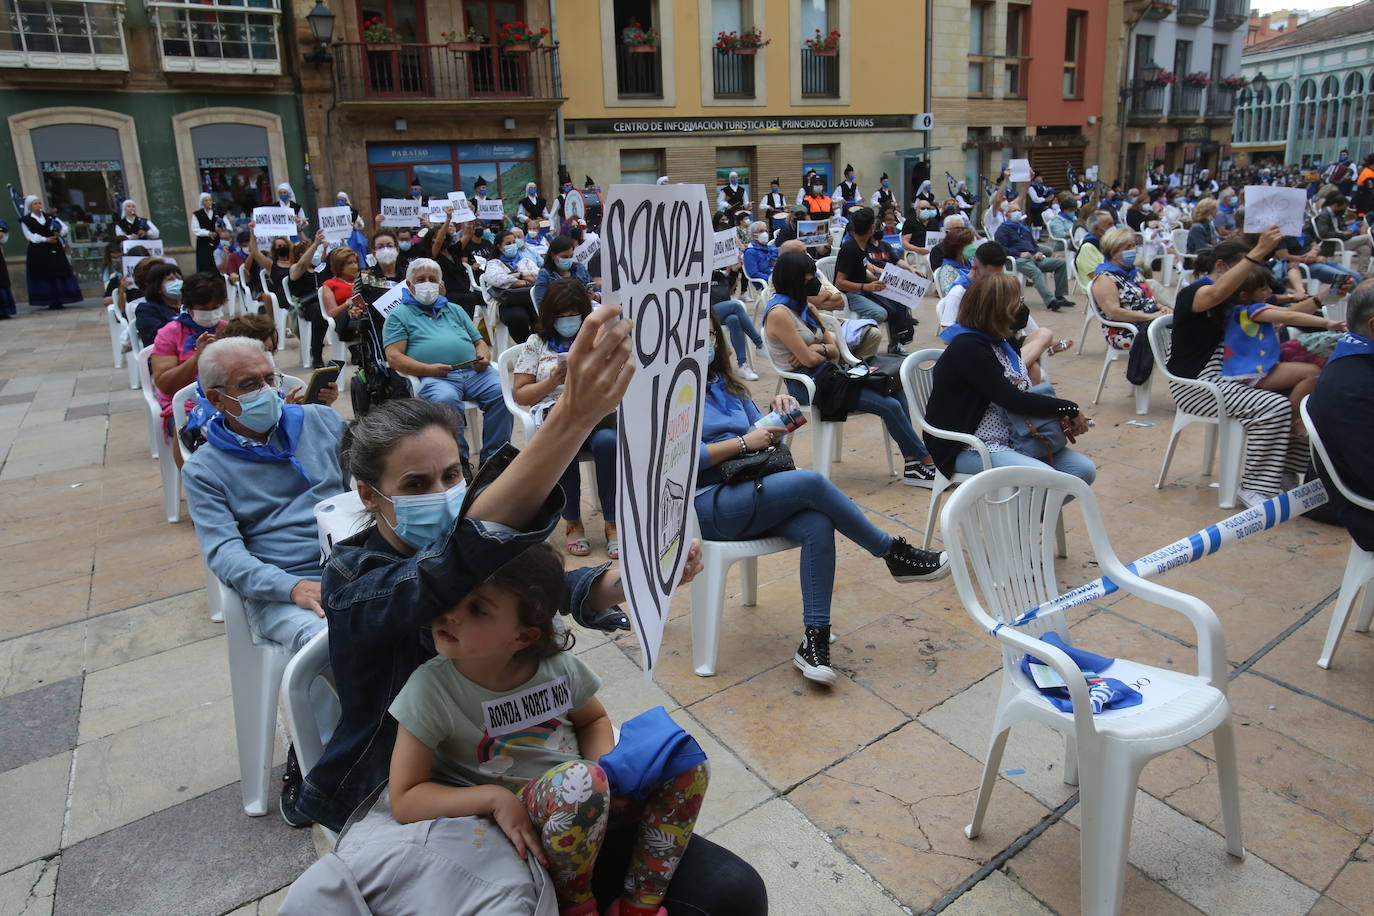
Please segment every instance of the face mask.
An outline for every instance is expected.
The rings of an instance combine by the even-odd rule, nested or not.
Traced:
[[[729,185],[733,188],[737,188],[739,184],[738,180],[731,180]]]
[[[517,243],[519,249],[524,250],[528,244],[526,239],[522,238]]]
[[[375,258],[378,263],[384,266],[388,266],[394,264],[397,260],[400,252],[395,248],[389,247],[378,248],[375,252]]]
[[[554,326],[555,332],[562,338],[566,340],[570,340],[575,337],[580,329],[583,320],[581,316],[566,316],[555,319]]]
[[[482,236],[483,240],[489,243],[494,243],[495,239],[494,232],[490,230],[486,230],[482,232]]]
[[[1134,268],[1137,258],[1137,251],[1133,249],[1125,252],[1122,256],[1122,262],[1125,267],[1129,269]]]
[[[165,282],[163,286],[163,291],[166,296],[173,299],[180,299],[183,287],[183,281],[180,279],[170,279]]]
[[[890,187],[890,182],[888,181],[882,181],[881,186],[885,189],[886,189]]]
[[[519,253],[519,245],[516,243],[510,243],[503,247],[503,254],[508,258],[515,258]]]
[[[813,185],[813,192],[817,194],[823,193],[824,189],[824,185]]]
[[[936,211],[932,209],[926,209],[919,212],[922,219],[931,219],[937,215]]]
[[[1009,214],[1008,218],[1013,222],[1021,223],[1025,218],[1023,213],[1019,211]]]
[[[319,266],[322,262],[324,253],[323,248],[317,247],[312,257],[312,264],[315,266]]]
[[[282,409],[282,401],[276,388],[265,388],[242,399],[232,399],[237,401],[241,409],[240,415],[235,419],[245,427],[257,433],[265,433],[273,429],[280,420]]]
[[[279,194],[279,201],[285,204],[290,203],[290,196],[286,194]]]
[[[965,260],[971,262],[975,255],[977,247],[974,243],[966,246],[962,253]]]
[[[457,519],[466,493],[466,481],[461,481],[453,487],[442,493],[389,497],[377,492],[393,504],[396,520],[393,530],[399,538],[414,549],[419,550],[433,543],[445,534]]]
[[[427,306],[433,305],[437,300],[439,296],[439,288],[440,284],[435,282],[420,282],[414,284],[414,295],[417,301],[421,304]]]
[[[422,194],[421,189],[411,189],[411,198],[420,198]]]
[[[780,193],[779,187],[773,184],[770,188],[771,193]]]
[[[805,283],[805,292],[808,297],[812,297],[820,294],[822,290],[822,285],[818,277],[813,277]]]
[[[346,198],[341,197],[337,199],[337,204],[340,206],[348,206],[349,202]]]
[[[708,344],[706,363],[708,367],[714,362],[716,349],[714,343]]]
[[[537,189],[533,187],[527,189],[527,195],[530,199],[534,199],[537,194]]]
[[[397,243],[400,251],[409,251],[412,246],[412,242],[407,240],[403,240]]]
[[[558,258],[556,261],[557,269],[564,271],[571,270],[575,262],[575,258]]]
[[[194,322],[201,327],[206,328],[215,328],[223,316],[223,307],[207,310],[192,310],[190,313]]]
[[[766,244],[768,237],[768,233],[766,232],[755,233],[754,239],[760,244]]]
[[[290,251],[289,247],[282,246],[274,249],[274,255],[278,258],[285,258],[289,257]]]

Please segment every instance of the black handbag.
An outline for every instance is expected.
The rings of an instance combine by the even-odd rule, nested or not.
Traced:
[[[716,467],[722,478],[724,485],[748,481],[758,481],[771,474],[796,468],[789,446],[785,443],[780,442],[766,449],[722,461]]]
[[[861,362],[870,367],[869,375],[860,380],[862,384],[886,396],[901,399],[903,395],[900,377],[901,357],[875,355],[866,358]]]

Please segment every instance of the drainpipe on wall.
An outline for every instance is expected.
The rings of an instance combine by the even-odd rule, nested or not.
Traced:
[[[556,97],[562,98],[562,91],[560,57],[558,47],[558,30],[556,8],[556,0],[550,0],[550,31],[554,49],[552,53],[552,69],[553,87]],[[560,104],[555,114],[556,120],[557,144],[559,167],[551,186],[559,189],[561,194],[561,176],[566,167],[565,132],[564,116]]]

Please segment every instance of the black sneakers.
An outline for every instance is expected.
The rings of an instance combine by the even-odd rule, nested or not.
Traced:
[[[313,819],[300,812],[296,806],[299,799],[303,781],[303,777],[293,747],[289,747],[279,802],[279,808],[282,818],[289,826],[297,828],[308,827],[313,823]]]
[[[933,463],[924,463],[919,459],[905,461],[902,483],[911,486],[930,487],[936,476],[936,469]]]
[[[949,573],[949,562],[947,554],[915,548],[902,537],[896,537],[884,559],[893,578],[899,582],[927,581],[942,578]]]
[[[808,680],[828,686],[834,684],[838,676],[830,664],[830,626],[806,626],[803,640],[794,657],[794,664]]]

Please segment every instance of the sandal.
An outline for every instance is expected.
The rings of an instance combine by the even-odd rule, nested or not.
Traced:
[[[1053,355],[1070,349],[1075,342],[1071,339],[1061,339],[1054,344],[1045,351],[1047,355]]]
[[[619,539],[609,539],[607,545],[607,553],[610,559],[614,560],[618,560],[620,556]]]
[[[590,542],[588,538],[583,537],[568,540],[565,545],[568,552],[571,556],[584,557],[590,554]]]

